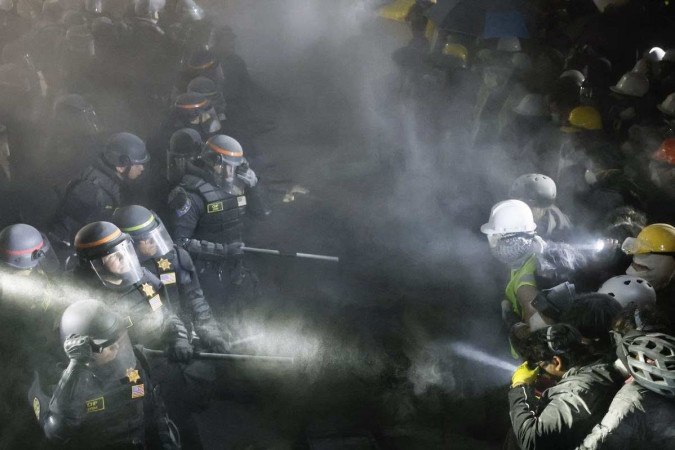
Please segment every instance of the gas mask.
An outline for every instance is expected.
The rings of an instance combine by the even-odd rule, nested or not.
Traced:
[[[522,264],[526,258],[535,252],[536,248],[533,235],[515,234],[510,234],[506,235],[488,235],[491,253],[501,262],[512,267],[516,267]]]
[[[633,256],[633,262],[626,271],[626,274],[643,278],[649,282],[657,291],[666,287],[671,283],[675,273],[675,256],[664,254],[648,253],[650,254],[637,254]]]

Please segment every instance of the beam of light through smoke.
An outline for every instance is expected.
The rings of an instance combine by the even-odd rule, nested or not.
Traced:
[[[510,372],[516,371],[517,366],[509,362],[488,354],[469,344],[461,342],[455,342],[450,345],[452,351],[458,355],[475,362],[491,367]]]

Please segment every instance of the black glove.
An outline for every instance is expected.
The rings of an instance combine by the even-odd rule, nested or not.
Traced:
[[[227,353],[229,350],[229,345],[222,335],[215,322],[213,323],[208,323],[197,326],[195,331],[203,343],[205,348],[214,353]]]
[[[177,338],[173,343],[169,345],[167,352],[168,359],[173,362],[185,363],[189,363],[192,357],[193,352],[193,348],[187,339],[181,338]]]
[[[75,334],[71,334],[65,339],[63,346],[65,352],[71,361],[72,360],[81,363],[87,363],[91,361],[93,352],[91,344],[90,338],[86,336],[82,336]]]
[[[244,243],[240,241],[239,241],[227,244],[227,251],[228,255],[239,255],[243,254],[243,251]]]

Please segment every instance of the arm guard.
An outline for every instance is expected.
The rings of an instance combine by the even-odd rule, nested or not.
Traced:
[[[87,388],[93,381],[93,375],[85,364],[72,359],[63,374],[49,402],[49,412],[44,416],[43,427],[46,437],[50,440],[55,441],[66,442],[75,434],[84,414],[85,399],[83,395],[91,389]]]
[[[222,261],[228,256],[228,249],[226,245],[206,241],[187,238],[181,238],[176,242],[183,248],[195,259],[210,261]]]
[[[163,335],[166,344],[171,345],[175,343],[176,341],[184,339],[184,340],[188,341],[188,334],[187,329],[179,317],[174,314],[170,314],[166,319]]]

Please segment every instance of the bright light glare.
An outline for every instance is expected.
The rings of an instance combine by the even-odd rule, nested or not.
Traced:
[[[594,250],[598,251],[598,252],[603,250],[605,246],[605,244],[604,240],[597,240],[594,244],[593,249],[594,247]]]
[[[458,342],[450,344],[452,351],[458,355],[481,364],[506,371],[510,373],[516,370],[517,366],[512,363],[503,360],[484,352],[469,344]]]

